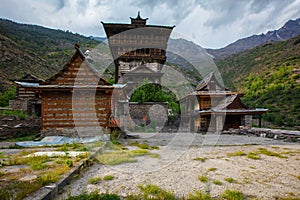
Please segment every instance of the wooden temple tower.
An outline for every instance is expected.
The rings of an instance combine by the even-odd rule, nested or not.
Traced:
[[[147,25],[148,18],[142,19],[139,12],[136,18],[131,18],[131,24],[113,23],[107,23],[101,22],[105,30],[108,40],[110,49],[114,60],[115,68],[115,83],[127,84],[130,87],[137,84],[147,78],[150,82],[160,84],[160,80],[162,75],[161,71],[162,67],[166,60],[166,55],[167,43],[174,26]]]

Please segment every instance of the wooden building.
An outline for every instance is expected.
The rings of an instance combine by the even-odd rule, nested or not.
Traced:
[[[15,81],[16,87],[16,96],[14,100],[10,101],[10,108],[14,110],[26,111],[29,115],[35,115],[40,116],[41,114],[41,103],[38,93],[37,95],[34,91],[27,89],[29,88],[38,86],[44,82],[45,81],[31,74],[27,74],[20,79]]]
[[[133,75],[134,70],[143,64],[153,72],[147,74],[149,80],[155,79],[156,80],[166,60],[166,55],[167,43],[174,26],[167,26],[147,25],[147,19],[142,19],[139,12],[136,18],[131,18],[131,24],[111,23],[106,23],[102,22],[104,28],[108,39],[109,45],[114,61],[116,72],[115,83],[120,83],[122,84],[127,83],[128,79],[121,79],[126,73],[131,72],[131,78],[138,77],[138,74],[134,76]],[[140,80],[132,80],[131,83],[137,82]],[[160,83],[160,78],[158,82]]]
[[[86,60],[78,45],[75,46],[76,51],[68,63],[56,74],[34,89],[41,96],[41,108],[42,128],[43,130],[50,129],[70,129],[77,128],[108,127],[112,124],[110,119],[111,111],[111,97],[114,87],[105,80],[100,77],[97,72]]]
[[[238,127],[243,126],[252,127],[252,115],[258,115],[260,120],[259,125],[260,127],[261,123],[261,115],[267,112],[267,109],[252,109],[247,106],[242,102],[240,98],[243,94],[238,92],[230,91],[220,84],[213,71],[205,77],[197,86],[196,91],[181,100],[181,105],[183,105],[183,113],[182,115],[184,123],[189,126],[192,131],[207,131],[208,129],[212,131],[219,130],[227,130],[230,128],[240,128]]]

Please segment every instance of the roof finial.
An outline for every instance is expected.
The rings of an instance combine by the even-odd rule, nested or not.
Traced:
[[[138,12],[137,19],[141,19],[140,12],[139,10]]]

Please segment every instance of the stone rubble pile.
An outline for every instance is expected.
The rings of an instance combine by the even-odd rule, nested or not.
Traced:
[[[221,133],[223,134],[227,134],[244,135],[254,135],[258,137],[263,137],[270,138],[278,140],[283,140],[287,142],[300,142],[300,131],[296,131],[277,129],[257,128],[241,128],[239,129],[233,129],[225,130]]]

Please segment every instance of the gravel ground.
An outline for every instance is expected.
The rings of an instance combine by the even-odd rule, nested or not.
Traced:
[[[63,199],[70,195],[78,195],[85,191],[87,192],[98,191],[102,193],[109,192],[117,193],[122,196],[140,192],[136,185],[143,184],[152,184],[157,185],[165,190],[172,191],[179,197],[186,196],[195,190],[204,191],[209,191],[213,196],[217,196],[227,189],[240,189],[244,194],[263,199],[272,199],[276,196],[284,197],[290,195],[300,197],[300,181],[298,177],[300,174],[299,168],[300,164],[300,147],[299,143],[288,143],[265,138],[243,136],[223,135],[219,136],[214,134],[206,136],[198,134],[184,133],[176,135],[176,134],[165,133],[163,134],[142,134],[140,139],[123,140],[123,144],[128,144],[134,141],[145,142],[151,145],[159,146],[160,150],[151,150],[151,152],[160,154],[161,158],[151,158],[147,156],[139,157],[137,162],[131,163],[127,163],[115,166],[108,166],[96,164],[87,170],[77,179],[71,183],[57,199]],[[243,151],[246,153],[257,151],[259,148],[265,148],[273,152],[277,152],[286,157],[282,158],[273,156],[261,155],[261,160],[255,160],[247,158],[247,156],[228,156],[227,154],[232,152]],[[114,179],[110,181],[102,181],[96,184],[88,184],[88,180],[93,177],[104,176],[106,175],[115,175]],[[202,183],[197,178],[202,175],[208,176],[209,180],[207,183]],[[236,180],[236,183],[228,183],[223,178],[232,178]],[[205,162],[193,159],[197,157],[208,158]],[[221,181],[223,185],[214,185],[213,180]],[[211,168],[216,168],[213,172]]]

